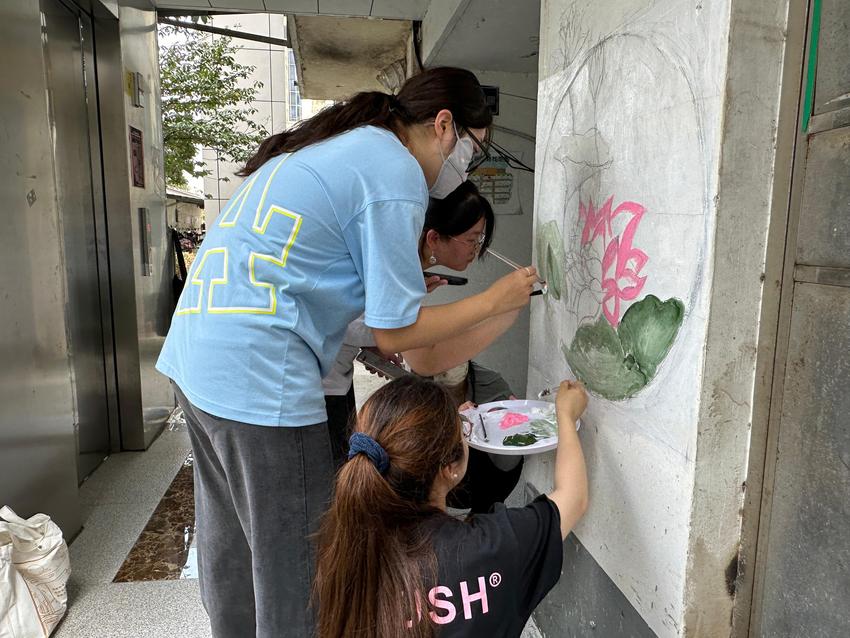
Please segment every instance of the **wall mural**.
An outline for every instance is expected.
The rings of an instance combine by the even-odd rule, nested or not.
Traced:
[[[542,3],[535,198],[535,263],[549,284],[549,294],[531,302],[528,395],[574,375],[583,380],[592,394],[581,435],[589,469],[593,505],[574,531],[581,543],[658,636],[681,636],[692,497],[692,480],[710,288],[716,185],[724,96],[728,3],[693,3],[682,0],[620,0],[600,3],[589,0],[546,0]],[[541,492],[551,487],[551,461],[531,456],[523,473]],[[570,604],[549,596],[549,605]]]
[[[627,200],[614,207],[612,195],[597,210],[591,198],[586,205],[579,200],[579,222],[581,226],[580,255],[574,268],[601,266],[595,276],[587,272],[589,281],[599,282],[599,305],[602,317],[581,321],[570,346],[562,345],[561,349],[574,374],[585,383],[589,390],[610,400],[621,400],[633,396],[650,382],[670,349],[684,317],[684,304],[674,297],[663,302],[651,294],[632,304],[624,313],[624,303],[638,299],[650,275],[641,273],[649,260],[649,255],[633,245],[634,237],[646,211],[644,206]],[[561,235],[556,223],[551,221],[541,227],[538,237],[538,252],[541,271],[549,283],[550,295],[559,300],[565,288],[564,264],[568,262]]]
[[[660,39],[626,32],[610,35],[583,52],[576,50],[592,36],[580,32],[575,16],[566,17],[558,55],[567,80],[543,104],[542,130],[547,132],[542,162],[536,236],[537,264],[549,286],[544,330],[546,343],[558,342],[566,364],[593,394],[616,402],[634,397],[652,382],[671,350],[702,279],[702,258],[705,236],[699,237],[696,251],[670,239],[686,224],[700,232],[707,205],[703,130],[686,66]],[[649,118],[631,119],[636,112],[651,113]]]

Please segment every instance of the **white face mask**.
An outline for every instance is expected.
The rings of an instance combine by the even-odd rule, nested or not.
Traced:
[[[448,157],[444,157],[440,146],[440,152],[443,163],[436,180],[429,190],[429,194],[432,198],[439,199],[445,198],[466,180],[468,176],[466,170],[474,156],[474,143],[470,137],[461,138],[458,134],[456,127],[453,122],[457,142]]]

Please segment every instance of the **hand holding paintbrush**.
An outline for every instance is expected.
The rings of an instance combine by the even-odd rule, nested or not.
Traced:
[[[526,268],[487,247],[486,252],[515,270]],[[532,296],[546,294],[548,290],[546,282],[538,277],[537,282],[543,286],[539,289],[535,290],[531,293]]]

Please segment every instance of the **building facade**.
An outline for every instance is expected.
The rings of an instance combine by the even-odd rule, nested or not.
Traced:
[[[258,110],[254,117],[256,122],[264,127],[270,135],[286,129],[303,119],[308,118],[332,102],[324,100],[302,99],[299,90],[294,52],[291,48],[244,39],[234,38],[232,43],[240,48],[236,56],[236,62],[255,68],[245,84],[263,83],[251,105]],[[242,165],[223,159],[215,149],[205,147],[202,151],[202,158],[209,173],[203,180],[203,189],[207,200],[205,208],[206,223],[211,225],[243,179],[235,175]],[[279,14],[258,13],[254,14],[217,15],[210,18],[208,24],[217,27],[236,30],[272,38],[287,39],[287,17]],[[214,34],[212,38],[223,37]]]

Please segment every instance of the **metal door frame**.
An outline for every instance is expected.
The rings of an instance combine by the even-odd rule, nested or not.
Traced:
[[[101,314],[108,417],[109,443],[110,452],[120,451],[120,429],[119,404],[114,335],[114,319],[112,307],[110,254],[109,253],[109,226],[107,218],[108,210],[105,193],[105,168],[102,155],[103,133],[100,120],[100,98],[97,56],[96,18],[90,7],[86,8],[74,0],[63,0],[67,3],[72,2],[81,15],[85,15],[88,21],[91,49],[83,47],[87,71],[84,76],[87,80],[92,79],[92,85],[87,87],[86,98],[92,101],[88,109],[89,119],[89,132],[93,197],[95,209],[95,226],[98,250],[98,269],[101,304]]]
[[[815,0],[808,0],[804,3],[790,1],[783,78],[783,87],[777,138],[777,156],[772,209],[778,213],[771,224],[767,256],[768,269],[772,263],[778,267],[779,277],[774,281],[766,272],[766,281],[775,283],[777,289],[774,295],[766,293],[762,316],[762,331],[766,337],[758,344],[768,346],[771,356],[760,356],[756,377],[760,387],[755,403],[742,531],[741,562],[742,568],[737,587],[733,635],[737,638],[761,636],[765,576],[780,430],[780,424],[790,338],[794,288],[799,277],[795,276],[798,232],[802,205],[809,137],[827,116],[813,116],[806,131],[800,129],[811,48],[811,16]],[[768,302],[771,295],[777,303]]]
[[[99,268],[104,332],[104,352],[108,362],[107,379],[110,451],[117,452],[127,449],[126,439],[140,421],[142,412],[137,327],[134,321],[124,321],[116,315],[115,308],[122,308],[125,315],[136,318],[136,285],[132,271],[116,263],[114,255],[133,254],[131,222],[130,177],[128,162],[129,152],[125,114],[125,88],[119,17],[101,0],[59,0],[74,11],[87,15],[92,25],[94,86],[90,96],[96,107],[89,111],[91,119],[97,123],[97,135],[90,135],[93,178],[96,186],[95,203],[104,213],[97,218],[102,223],[98,227]]]
[[[103,389],[106,421],[103,425],[107,438],[104,457],[119,448],[118,391],[115,370],[115,351],[114,347],[107,223],[103,176],[104,168],[101,151],[102,143],[102,133],[100,125],[94,16],[73,0],[54,0],[57,6],[68,11],[77,21],[79,32],[80,57],[79,61],[85,102],[86,122],[88,145],[92,225],[94,235],[98,300],[100,320],[100,342],[102,354]],[[79,438],[76,442],[77,456],[75,463],[79,463]],[[45,72],[49,78],[49,69],[45,66]],[[73,369],[69,368],[73,383]],[[87,477],[79,477],[81,483]],[[70,310],[66,304],[66,314]]]
[[[108,399],[110,453],[121,451],[121,429],[120,386],[118,372],[118,347],[113,309],[114,303],[113,292],[109,211],[120,210],[109,204],[107,193],[107,181],[109,169],[104,161],[105,136],[102,109],[103,93],[101,88],[102,82],[100,41],[104,34],[104,23],[109,24],[116,40],[120,38],[119,22],[104,5],[86,0],[72,0],[89,19],[91,27],[92,47],[91,70],[94,81],[91,92],[95,107],[89,109],[90,117],[96,124],[96,135],[90,135],[93,183],[95,190],[96,207],[103,213],[96,216],[101,225],[97,229],[99,238],[98,249],[102,316]]]
[[[74,0],[93,16],[97,88],[97,103],[100,126],[100,149],[103,196],[107,213],[107,251],[110,256],[108,285],[111,310],[112,344],[114,355],[117,403],[116,416],[111,422],[113,452],[139,448],[126,443],[128,438],[132,444],[134,432],[141,422],[142,404],[136,312],[136,283],[133,269],[126,266],[134,260],[122,262],[121,255],[133,255],[131,200],[130,194],[129,147],[125,106],[125,84],[119,18],[99,0]]]

